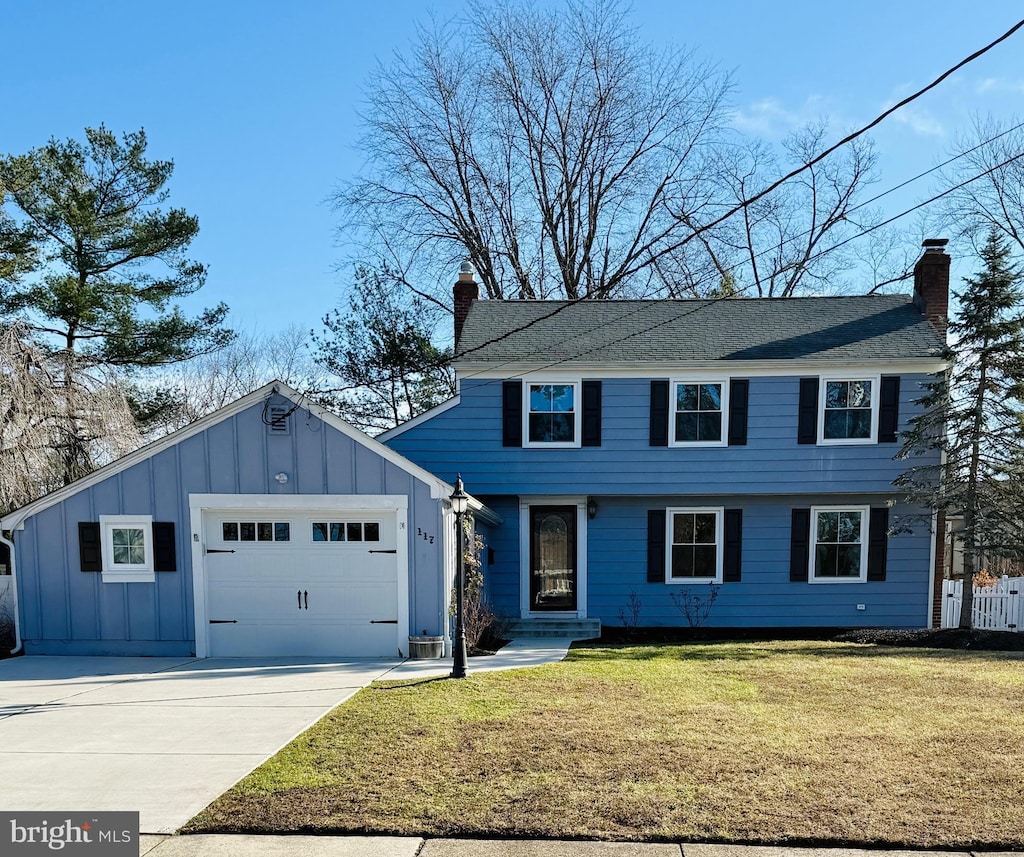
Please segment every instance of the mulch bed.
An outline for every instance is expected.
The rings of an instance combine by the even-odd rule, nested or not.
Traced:
[[[685,627],[630,628],[603,626],[599,645],[696,643],[749,641],[766,642],[785,640],[828,640],[845,643],[871,644],[888,646],[993,651],[1024,651],[1024,634],[1000,631],[948,629],[915,629],[911,630],[816,628],[694,628]],[[592,646],[594,641],[576,644]]]
[[[1024,651],[1024,634],[1001,631],[981,630],[943,629],[888,630],[882,629],[863,629],[843,633],[833,638],[838,642],[844,642],[896,646],[970,650],[1009,651]]]

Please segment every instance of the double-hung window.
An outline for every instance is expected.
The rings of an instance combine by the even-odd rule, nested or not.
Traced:
[[[530,382],[525,385],[526,408],[524,407],[526,446],[575,447],[580,445],[580,409],[579,382]]]
[[[672,445],[683,446],[706,445],[724,445],[727,440],[726,415],[728,411],[728,384],[723,380],[684,379],[672,381],[673,390],[671,436]]]
[[[819,400],[821,404],[820,425],[822,443],[871,443],[875,441],[878,407],[878,378],[822,378]]]
[[[816,583],[862,582],[867,580],[867,554],[869,515],[869,507],[817,507],[811,509],[811,568],[810,581]]]
[[[723,567],[723,510],[719,508],[669,508],[667,512],[667,542],[666,583],[721,583]]]

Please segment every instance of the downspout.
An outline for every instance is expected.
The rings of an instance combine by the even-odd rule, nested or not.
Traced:
[[[0,542],[8,547],[10,556],[11,588],[13,603],[13,617],[15,633],[15,647],[9,651],[11,655],[16,655],[20,653],[23,645],[20,631],[16,560],[15,555],[15,547],[13,540],[9,540],[3,536],[3,532],[0,530]]]

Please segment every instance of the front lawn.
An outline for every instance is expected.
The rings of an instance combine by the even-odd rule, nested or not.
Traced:
[[[468,679],[376,684],[342,705],[191,821],[188,831],[340,831],[435,835],[833,843],[1012,848],[1024,847],[1024,655],[880,647],[817,642],[775,642],[574,649],[565,662],[540,668],[473,675]]]

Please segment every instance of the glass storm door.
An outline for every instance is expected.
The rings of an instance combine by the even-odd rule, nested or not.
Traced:
[[[530,611],[573,611],[577,610],[576,531],[577,506],[531,506],[530,511]]]

